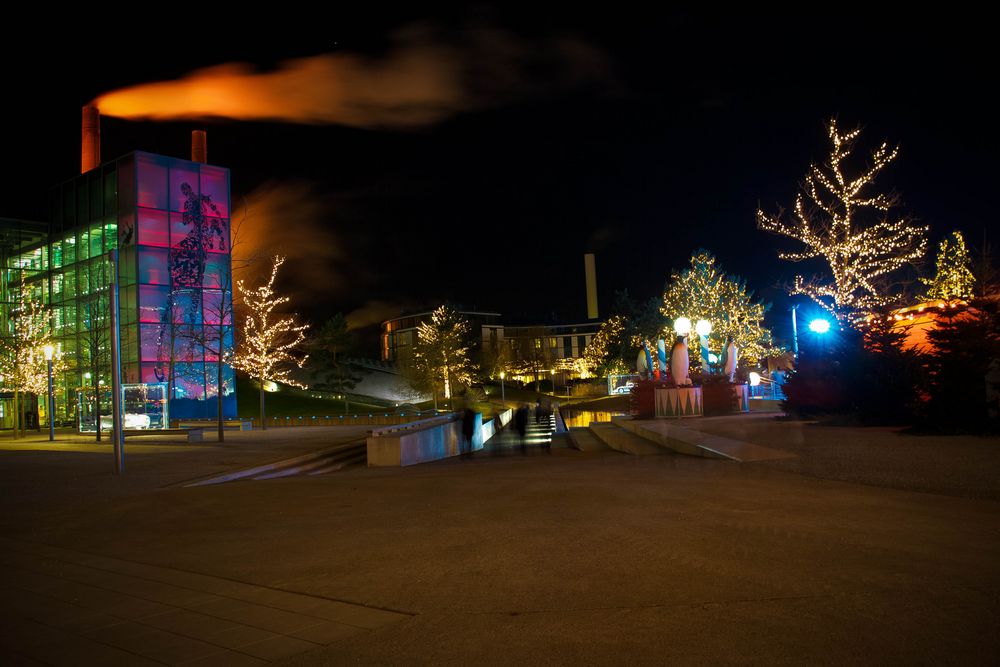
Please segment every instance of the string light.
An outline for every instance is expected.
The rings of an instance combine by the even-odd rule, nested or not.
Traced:
[[[19,291],[19,298],[9,312],[9,335],[0,336],[0,372],[4,389],[39,395],[48,394],[48,370],[44,349],[48,346],[58,350],[52,331],[50,312],[35,295],[31,287],[22,282]],[[57,377],[67,368],[61,354],[57,353],[52,360],[53,376]]]
[[[936,261],[936,274],[933,280],[920,279],[929,288],[922,301],[939,300],[970,299],[973,295],[975,279],[970,268],[971,260],[961,232],[956,230],[940,244]]]
[[[839,319],[850,313],[865,313],[896,300],[899,295],[887,293],[879,283],[884,276],[923,256],[926,249],[927,226],[916,225],[906,216],[891,221],[886,213],[898,203],[896,197],[884,194],[866,195],[865,191],[881,171],[897,157],[898,148],[890,149],[885,142],[872,153],[870,165],[854,179],[846,177],[841,165],[851,154],[860,129],[840,135],[835,119],[830,121],[828,131],[832,146],[828,165],[812,165],[795,203],[793,220],[786,220],[781,213],[769,215],[757,210],[757,222],[760,229],[793,238],[803,243],[807,248],[798,252],[779,252],[779,257],[793,262],[822,257],[832,273],[832,284],[796,276],[790,293],[806,295]],[[874,211],[880,220],[864,227],[857,218],[867,210]]]
[[[417,328],[417,340],[413,348],[413,356],[417,366],[437,381],[443,382],[445,400],[451,398],[454,383],[471,384],[474,367],[468,355],[469,322],[455,310],[443,305],[432,312],[430,322],[420,322]]]
[[[601,324],[598,330],[584,349],[583,360],[590,371],[602,374],[621,374],[629,372],[629,364],[622,359],[621,354],[626,346],[633,348],[632,356],[635,348],[640,346],[641,342],[634,344],[630,337],[625,336],[627,319],[624,315],[614,315]]]
[[[285,261],[285,257],[275,256],[269,281],[265,284],[254,289],[246,288],[242,280],[237,281],[237,287],[243,298],[243,302],[248,311],[244,328],[242,344],[233,357],[233,366],[262,382],[271,381],[305,389],[305,385],[291,378],[290,374],[294,368],[302,368],[309,355],[297,356],[293,351],[303,343],[308,325],[298,324],[294,316],[272,320],[275,308],[289,301],[289,297],[278,297],[274,291],[273,286],[279,269]]]
[[[674,272],[663,296],[662,314],[674,322],[684,317],[694,321],[707,320],[712,324],[708,336],[708,349],[720,354],[728,339],[732,338],[739,349],[740,356],[753,363],[766,356],[779,353],[780,349],[773,344],[771,332],[762,325],[767,306],[755,300],[742,279],[728,276],[717,267],[715,257],[707,251],[699,250],[690,258],[690,267],[679,273]]]

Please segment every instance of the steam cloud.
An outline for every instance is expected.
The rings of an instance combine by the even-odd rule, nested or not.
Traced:
[[[527,96],[542,95],[589,83],[608,83],[609,71],[602,53],[573,37],[527,43],[495,28],[470,30],[455,36],[442,36],[429,26],[408,28],[395,36],[394,46],[381,58],[344,53],[328,54],[286,61],[272,71],[261,71],[248,64],[232,63],[195,71],[177,80],[147,83],[107,93],[94,100],[102,114],[126,118],[168,120],[220,117],[233,119],[393,128],[417,127],[439,121],[460,112],[484,108]]]
[[[258,261],[274,254],[286,254],[291,260],[282,273],[281,280],[284,286],[292,289],[305,300],[320,298],[343,289],[347,283],[342,274],[345,269],[342,244],[332,229],[330,203],[311,186],[305,183],[281,183],[269,182],[255,189],[234,213],[233,266],[246,267],[247,278],[270,269],[268,261]],[[238,269],[237,278],[242,277]]]

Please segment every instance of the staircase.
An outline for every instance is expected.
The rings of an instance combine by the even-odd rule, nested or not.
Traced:
[[[526,448],[550,447],[553,439],[553,434],[556,429],[556,419],[553,413],[536,423],[534,413],[529,414],[524,444]],[[487,442],[483,451],[499,451],[520,448],[522,443],[512,420],[502,431]]]
[[[367,443],[363,440],[358,442],[319,451],[245,470],[232,472],[185,484],[188,487],[209,485],[235,481],[252,480],[265,480],[298,475],[308,475],[312,476],[328,474],[350,466],[364,464],[367,460]]]

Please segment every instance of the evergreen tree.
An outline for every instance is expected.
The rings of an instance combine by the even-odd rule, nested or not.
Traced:
[[[312,352],[310,365],[316,370],[316,374],[320,381],[318,387],[336,392],[344,397],[345,411],[349,413],[349,400],[346,392],[355,388],[361,378],[346,361],[344,355],[351,349],[352,341],[345,317],[340,312],[326,321],[317,332],[310,347]]]
[[[933,280],[920,279],[929,288],[923,299],[928,301],[935,300],[971,299],[974,295],[974,286],[975,280],[971,268],[971,259],[960,231],[953,231],[950,236],[941,242],[936,261],[936,274]]]
[[[712,325],[708,348],[720,356],[728,339],[732,337],[739,350],[740,358],[753,363],[766,356],[779,353],[780,349],[774,345],[771,332],[764,326],[764,315],[769,306],[754,299],[753,291],[748,291],[744,280],[726,274],[720,270],[713,255],[705,250],[698,250],[691,256],[689,268],[679,273],[673,273],[663,295],[662,314],[672,321],[683,316],[689,318],[693,323],[700,319],[708,320]],[[699,354],[697,346],[692,345],[692,358]]]
[[[1000,361],[1000,317],[997,300],[982,299],[973,302],[968,310],[957,312],[947,311],[937,323],[937,327],[927,332],[927,338],[933,349],[928,356],[928,370],[930,375],[929,394],[924,423],[930,429],[948,432],[979,433],[997,428],[997,387],[990,379]]]

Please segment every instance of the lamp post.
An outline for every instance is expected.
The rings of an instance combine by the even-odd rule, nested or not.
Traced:
[[[504,382],[505,376],[505,372],[501,371],[499,375],[501,382],[502,402],[505,408],[505,387]]]
[[[792,316],[793,344],[793,360],[797,359],[799,350],[798,349],[798,339],[797,316],[797,312],[798,304],[792,306],[791,310]]]
[[[54,442],[54,404],[53,381],[53,359],[55,348],[51,345],[45,345],[43,348],[44,357],[47,363],[48,395],[48,401],[47,410],[49,418],[49,440]]]

